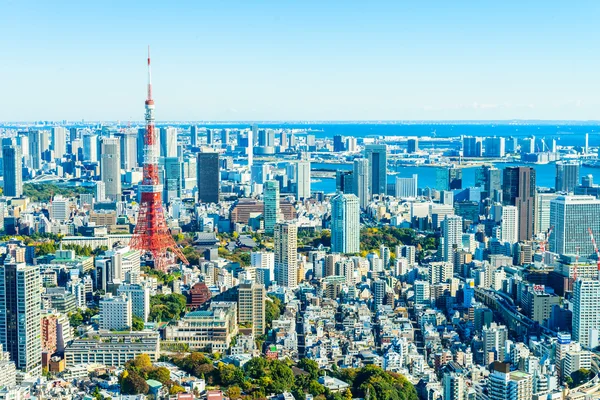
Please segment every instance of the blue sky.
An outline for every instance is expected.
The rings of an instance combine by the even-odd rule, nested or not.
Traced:
[[[92,120],[140,120],[143,116],[146,76],[145,69],[146,45],[152,46],[154,90],[158,120],[414,120],[549,119],[600,120],[600,2],[596,1],[343,1],[260,1],[56,1],[0,0],[0,121],[81,119]]]

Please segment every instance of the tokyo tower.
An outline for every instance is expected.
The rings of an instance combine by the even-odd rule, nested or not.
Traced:
[[[152,256],[155,268],[163,271],[167,270],[170,262],[174,261],[172,255],[177,256],[183,263],[190,264],[175,242],[166,223],[165,214],[162,202],[163,187],[159,181],[159,147],[157,133],[155,129],[155,122],[154,112],[155,106],[152,96],[150,51],[148,47],[148,91],[145,103],[145,118],[146,128],[144,137],[143,158],[143,179],[139,187],[141,194],[141,202],[139,208],[137,223],[130,244],[131,248],[139,250]]]

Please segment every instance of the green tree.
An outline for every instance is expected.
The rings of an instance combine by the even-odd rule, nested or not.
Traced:
[[[311,378],[315,380],[318,378],[320,369],[317,363],[313,360],[305,358],[302,358],[298,364],[298,367],[309,373]]]
[[[69,320],[71,327],[76,328],[83,324],[83,316],[78,312],[74,312],[76,313],[72,313],[69,317]]]
[[[149,372],[148,377],[149,379],[153,379],[162,383],[163,384],[167,383],[170,379],[170,372],[168,368],[164,367],[157,367],[159,368],[155,368]]]
[[[228,389],[227,393],[230,399],[233,400],[237,400],[241,398],[241,388],[238,386],[232,386]]]
[[[149,387],[144,378],[140,376],[137,372],[133,371],[125,370],[121,375],[121,392],[128,395],[143,394],[147,394],[149,390]]]
[[[176,395],[176,394],[185,392],[185,390],[182,386],[175,384],[173,384],[170,389],[169,392],[170,395]]]
[[[49,254],[55,254],[56,252],[56,248],[54,242],[46,241],[36,245],[35,252],[36,256],[41,256]]]
[[[308,390],[309,393],[314,396],[317,396],[325,393],[325,387],[315,380],[312,380],[309,385]]]
[[[269,295],[265,302],[265,320],[267,328],[269,330],[272,324],[272,321],[280,317],[280,316],[283,311],[284,307],[279,299],[275,296]]]
[[[571,376],[573,383],[573,387],[575,387],[587,382],[592,378],[593,374],[592,370],[582,368],[572,373]]]
[[[144,329],[144,321],[140,318],[136,316],[133,316],[132,319],[132,329],[135,331],[140,331]]]

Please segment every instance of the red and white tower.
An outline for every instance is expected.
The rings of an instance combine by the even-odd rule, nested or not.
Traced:
[[[148,47],[148,91],[145,103],[145,115],[146,129],[144,137],[143,158],[143,179],[140,185],[141,199],[137,222],[130,245],[133,248],[149,254],[153,257],[156,269],[165,271],[173,257],[169,255],[169,251],[183,262],[189,264],[187,260],[175,242],[166,223],[162,199],[163,186],[159,183],[159,172],[158,168],[160,152],[155,124],[154,110],[155,106],[152,96],[150,52]]]

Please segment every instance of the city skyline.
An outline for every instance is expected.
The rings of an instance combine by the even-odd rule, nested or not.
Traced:
[[[148,44],[152,45],[155,74],[155,91],[160,111],[157,120],[249,121],[448,120],[595,120],[599,104],[595,72],[598,56],[588,50],[599,36],[593,18],[599,6],[591,1],[567,5],[556,2],[475,6],[462,2],[425,7],[381,1],[366,7],[362,2],[282,4],[270,1],[256,6],[238,2],[231,4],[198,4],[185,1],[173,6],[153,2],[107,5],[81,4],[8,3],[0,19],[0,46],[9,56],[0,68],[2,93],[10,94],[0,99],[0,121],[70,120],[141,121],[139,98],[145,87],[143,55]]]

